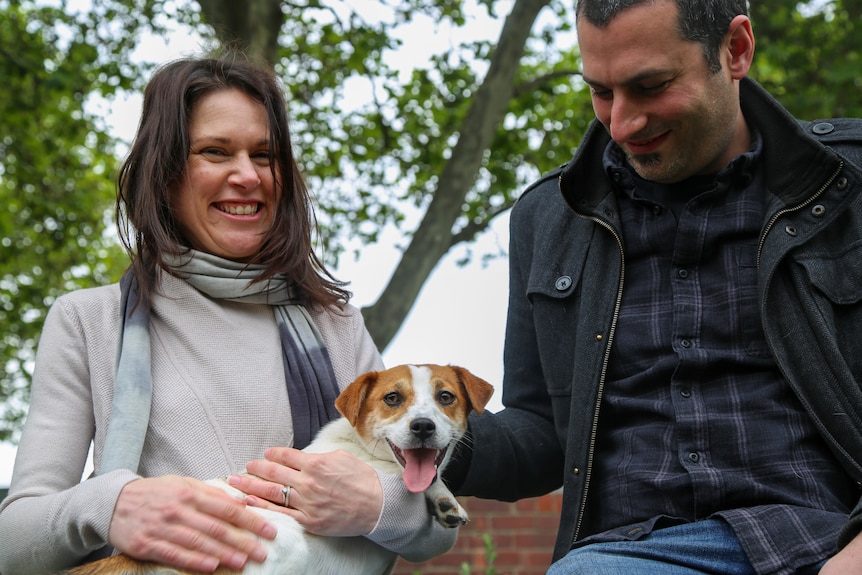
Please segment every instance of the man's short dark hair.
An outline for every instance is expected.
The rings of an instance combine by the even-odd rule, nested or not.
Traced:
[[[748,14],[747,0],[675,0],[679,15],[678,28],[683,39],[700,43],[709,67],[713,73],[717,73],[721,68],[718,52],[722,41],[728,30],[730,23],[735,16]],[[600,28],[607,26],[619,13],[633,6],[646,3],[656,3],[657,0],[578,0],[576,9],[577,19],[583,18],[591,25]]]

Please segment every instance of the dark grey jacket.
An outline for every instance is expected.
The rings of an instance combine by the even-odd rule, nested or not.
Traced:
[[[572,161],[535,184],[523,194],[511,214],[510,286],[502,412],[471,417],[472,440],[446,471],[446,479],[458,494],[505,500],[535,496],[563,486],[563,508],[553,560],[565,554],[579,531],[590,482],[597,426],[608,358],[613,343],[619,304],[627,279],[616,201],[601,160],[609,138],[603,127],[594,121]],[[862,174],[862,120],[844,119],[799,123],[754,81],[745,79],[740,88],[744,116],[763,136],[767,187],[767,217],[762,227],[757,264],[760,304],[766,341],[783,373],[843,466],[862,486]],[[862,508],[859,504],[841,535],[841,545],[862,529]]]

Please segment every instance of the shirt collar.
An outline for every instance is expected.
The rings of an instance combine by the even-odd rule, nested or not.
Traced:
[[[715,175],[695,176],[672,186],[680,185],[705,191],[719,184],[727,183],[741,187],[745,187],[752,181],[757,162],[761,158],[763,151],[763,140],[758,130],[751,128],[751,144],[749,150],[733,158],[728,165]],[[611,140],[606,147],[603,156],[603,166],[609,178],[614,184],[618,191],[626,191],[631,195],[635,187],[652,187],[660,185],[643,179],[636,173],[627,160],[623,151],[618,144]]]

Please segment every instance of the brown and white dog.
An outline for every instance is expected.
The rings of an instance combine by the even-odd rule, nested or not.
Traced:
[[[424,492],[431,512],[444,527],[457,527],[467,522],[467,514],[441,480],[435,480],[466,431],[468,414],[474,410],[481,413],[493,392],[492,386],[460,366],[399,365],[384,371],[364,374],[346,388],[336,400],[336,407],[343,417],[326,425],[305,451],[317,453],[344,450],[385,473],[401,473],[407,489],[413,493]],[[322,537],[307,533],[292,517],[270,510],[254,508],[278,528],[275,541],[266,541],[268,556],[263,564],[249,563],[241,573],[245,575],[379,575],[390,571],[395,562],[396,555],[363,537]],[[73,569],[68,575],[164,575],[189,573],[118,555]],[[221,480],[210,481],[239,498],[245,495]],[[225,575],[234,571],[220,569],[215,573]]]

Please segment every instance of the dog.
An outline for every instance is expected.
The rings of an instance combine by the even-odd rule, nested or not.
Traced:
[[[316,453],[344,450],[385,473],[392,474],[400,473],[408,490],[414,493],[424,492],[430,513],[444,527],[455,528],[468,522],[468,514],[438,477],[448,462],[457,443],[462,440],[467,429],[467,417],[472,410],[481,414],[494,389],[490,384],[460,366],[420,365],[401,365],[382,371],[363,374],[341,392],[335,404],[342,417],[324,426],[313,441],[304,451]],[[308,533],[291,517],[271,510],[252,508],[277,527],[278,533],[274,541],[263,541],[268,548],[268,556],[264,564],[250,563],[240,572],[219,568],[216,575],[379,575],[391,572],[397,558],[396,554],[363,537],[323,537]],[[77,567],[64,573],[71,575],[194,575],[189,571],[174,569],[118,555]],[[223,478],[207,482],[220,487],[238,499],[243,499],[245,494],[227,484]]]

